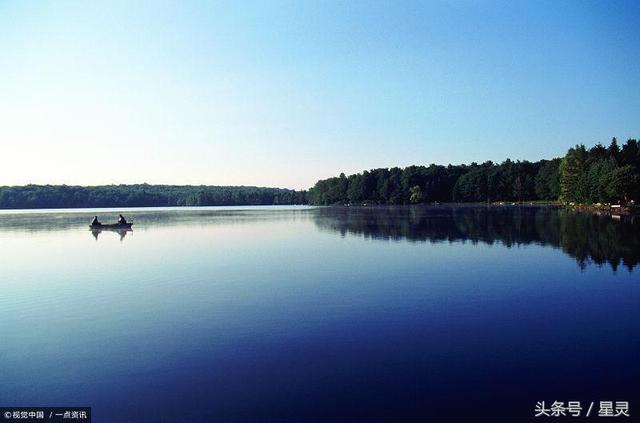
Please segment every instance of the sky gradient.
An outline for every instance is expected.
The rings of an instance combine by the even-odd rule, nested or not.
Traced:
[[[320,178],[378,167],[479,162],[513,159],[535,160],[563,155],[571,145],[640,137],[640,1],[499,1],[403,2],[392,1],[182,2],[87,2],[75,1],[33,2],[0,0],[0,185],[35,183],[99,184],[110,183],[156,183],[270,186],[307,189]]]

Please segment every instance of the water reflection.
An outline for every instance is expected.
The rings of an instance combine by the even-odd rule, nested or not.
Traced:
[[[508,247],[516,245],[536,244],[560,248],[567,254],[575,258],[582,269],[591,263],[599,265],[607,263],[615,270],[622,264],[631,271],[640,263],[640,221],[637,216],[628,216],[616,219],[607,216],[550,207],[506,207],[438,206],[434,207],[391,207],[381,208],[351,207],[325,208],[318,210],[315,216],[315,223],[320,229],[339,232],[343,236],[352,234],[380,240],[398,240],[440,242],[467,241],[491,244],[499,242]]]
[[[157,208],[142,208],[104,211],[97,209],[50,210],[46,212],[36,211],[24,211],[0,210],[0,232],[44,232],[74,230],[79,229],[85,230],[95,214],[99,215],[99,219],[104,222],[113,222],[117,221],[119,213],[125,212],[128,219],[135,222],[136,229],[147,229],[153,226],[180,225],[225,224],[239,224],[278,220],[282,221],[294,219],[315,209],[303,206],[281,206],[259,207],[248,206],[239,208],[211,207],[201,207],[197,208],[177,207],[163,209]]]
[[[314,222],[317,229],[334,233],[357,235],[378,240],[404,240],[412,242],[466,242],[490,244],[498,242],[508,247],[520,245],[534,244],[558,248],[575,259],[583,269],[590,264],[609,264],[615,271],[622,265],[632,271],[640,261],[640,216],[626,216],[616,219],[608,216],[549,207],[519,206],[512,207],[454,206],[437,206],[391,207],[332,207],[322,208],[284,207],[227,209],[221,208],[175,209],[137,209],[128,211],[126,215],[136,222],[136,229],[144,232],[156,228],[170,226],[220,226],[254,224],[262,222]],[[59,231],[85,231],[92,217],[97,213],[105,221],[116,221],[119,211],[80,211],[53,213],[0,213],[0,232],[25,233]],[[101,231],[91,232],[96,241],[100,236]],[[117,232],[121,240],[127,236],[127,232]]]
[[[123,241],[128,232],[132,232],[132,229],[112,229],[106,228],[104,229],[90,229],[91,234],[92,234],[96,241],[98,240],[99,236],[102,232],[110,232],[117,233],[120,237],[120,241]]]
[[[582,272],[563,251],[586,262],[636,263],[638,258],[638,222],[539,208],[457,208],[435,207],[205,210],[135,210],[124,213],[135,222],[134,232],[121,244],[114,233],[89,233],[88,224],[94,215],[107,222],[116,220],[118,211],[0,213],[0,316],[2,331],[0,399],[14,404],[59,403],[60,399],[91,405],[97,421],[378,421],[473,421],[486,404],[500,404],[501,421],[527,422],[537,399],[572,397],[579,400],[633,397],[640,374],[640,338],[626,335],[640,333],[640,287],[633,272],[612,272],[608,265]],[[503,248],[533,243],[547,247]]]

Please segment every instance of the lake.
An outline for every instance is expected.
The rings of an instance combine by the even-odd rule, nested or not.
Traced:
[[[115,221],[119,210],[0,212],[0,406],[91,406],[95,422],[329,421],[454,421],[474,416],[474,421],[533,421],[535,402],[580,401],[585,409],[593,401],[629,401],[631,414],[639,413],[640,375],[640,221],[543,207],[261,207],[173,209],[130,209],[123,214],[135,224],[132,232],[91,232],[87,225],[95,213],[104,222]]]

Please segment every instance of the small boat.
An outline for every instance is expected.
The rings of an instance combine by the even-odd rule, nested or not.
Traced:
[[[90,225],[89,224],[90,229],[95,230],[107,229],[116,230],[124,230],[131,229],[133,222],[123,223],[108,224]]]

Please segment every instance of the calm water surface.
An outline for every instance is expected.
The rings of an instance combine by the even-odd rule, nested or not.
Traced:
[[[0,222],[0,405],[89,405],[97,422],[276,421],[428,421],[457,421],[464,416],[477,416],[474,421],[531,420],[536,401],[631,401],[631,412],[640,413],[640,279],[637,268],[640,257],[640,223],[546,208],[279,208],[260,208],[169,210],[137,209],[124,214],[135,222],[133,232],[92,232],[86,227],[94,212],[1,213]],[[115,211],[100,211],[101,221],[115,220]]]

